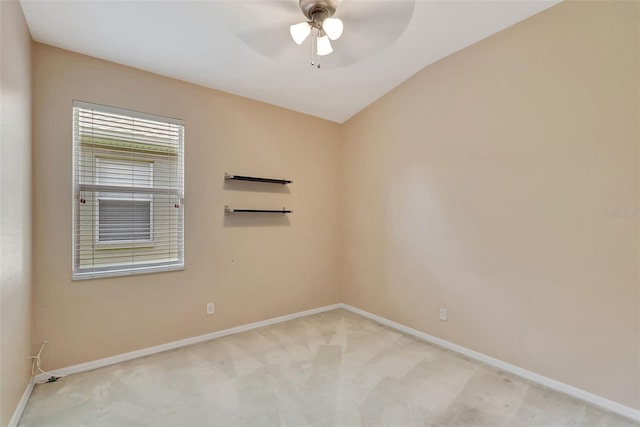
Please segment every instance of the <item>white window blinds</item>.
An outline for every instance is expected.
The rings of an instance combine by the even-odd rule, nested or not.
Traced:
[[[73,110],[74,180],[73,277],[77,279],[180,269],[184,268],[184,123],[180,120],[115,108],[74,101]]]

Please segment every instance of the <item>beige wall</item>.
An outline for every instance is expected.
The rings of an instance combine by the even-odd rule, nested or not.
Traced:
[[[34,44],[34,220],[35,342],[48,338],[44,367],[54,369],[290,313],[339,302],[338,245],[339,223],[337,161],[339,153],[339,129],[337,124],[205,88],[39,44]],[[104,104],[184,119],[186,159],[185,239],[186,267],[185,271],[71,282],[72,138],[72,99]],[[252,183],[224,184],[224,173],[291,178],[295,182],[287,187]],[[293,215],[250,215],[224,216],[222,208],[226,205],[249,208],[293,208]],[[216,315],[205,315],[207,301],[216,303]]]
[[[638,228],[639,7],[639,2],[572,2],[559,5],[428,67],[347,122],[343,128],[345,165],[343,227],[346,236],[344,290],[345,302],[434,335],[635,408],[640,408]],[[449,322],[438,321],[438,307],[449,309]],[[630,216],[608,216],[607,211],[632,211]]]
[[[0,369],[0,426],[7,426],[28,383],[30,375],[30,364],[25,358],[31,351],[31,154],[31,39],[18,1],[0,1],[0,65],[0,107],[1,111],[0,140],[0,216],[1,220],[0,235]]]
[[[342,126],[260,103],[39,44],[33,46],[34,78],[34,344],[47,337],[45,367],[53,369],[310,308],[342,301],[635,408],[640,408],[639,228],[637,216],[610,216],[606,212],[635,210],[640,206],[639,163],[639,5],[631,2],[562,4],[428,67]],[[186,271],[71,282],[71,105],[73,98],[185,119],[186,129]],[[292,207],[292,216],[223,216],[223,206]],[[291,187],[223,182],[224,172],[292,178]],[[449,308],[449,322],[438,322],[438,307]],[[205,303],[216,302],[216,315],[205,316]]]

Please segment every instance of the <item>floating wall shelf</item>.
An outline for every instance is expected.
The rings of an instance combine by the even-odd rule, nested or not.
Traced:
[[[234,209],[230,208],[227,206],[225,206],[225,214],[244,213],[276,213],[285,214],[292,213],[292,210],[287,210],[287,209],[283,207],[282,209],[275,210],[253,209]]]
[[[248,181],[256,182],[271,183],[280,184],[284,185],[292,183],[292,180],[278,179],[266,178],[246,176],[225,174],[225,180]]]

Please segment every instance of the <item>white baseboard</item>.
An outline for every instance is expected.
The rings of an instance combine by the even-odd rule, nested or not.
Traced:
[[[27,386],[19,402],[9,423],[7,427],[16,427],[20,419],[30,397],[34,387],[34,383],[30,381]]]
[[[65,376],[108,366],[130,360],[202,342],[217,338],[283,322],[297,318],[320,313],[340,308],[340,303],[326,306],[269,319],[214,332],[167,343],[113,356],[50,371],[51,374],[58,376]],[[45,374],[39,374],[33,379],[37,382],[42,382],[47,380],[49,376]]]
[[[503,361],[417,330],[363,310],[343,303],[340,307],[384,325],[461,354],[470,358],[521,377],[538,384],[571,396],[635,421],[640,421],[640,410],[635,409],[575,387],[555,380]]]
[[[494,367],[521,377],[541,385],[571,396],[620,415],[635,421],[640,421],[640,411],[586,391],[555,380],[503,361],[436,337],[344,303],[339,303],[256,322],[206,334],[96,360],[51,371],[51,374],[63,376],[79,373],[170,350],[206,341],[217,338],[283,322],[297,318],[342,308],[400,331]],[[29,384],[16,410],[9,426],[16,426],[33,389],[33,384]],[[48,376],[44,374],[39,374],[33,380],[37,382],[47,381]]]

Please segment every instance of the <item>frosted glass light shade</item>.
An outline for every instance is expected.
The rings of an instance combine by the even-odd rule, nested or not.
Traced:
[[[317,40],[317,55],[322,56],[330,54],[333,50],[329,39],[325,34],[325,36],[319,37]]]
[[[331,40],[336,40],[342,35],[343,31],[343,23],[340,19],[334,18],[328,18],[323,21],[322,27],[324,31]]]
[[[311,31],[310,25],[306,22],[300,22],[302,23],[291,25],[290,28],[290,33],[292,37],[296,44],[300,45],[309,35]]]

